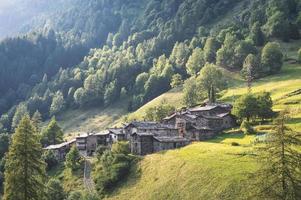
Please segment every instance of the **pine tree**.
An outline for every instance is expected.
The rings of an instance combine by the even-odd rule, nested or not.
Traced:
[[[40,125],[42,121],[42,117],[41,113],[37,110],[36,110],[31,119],[33,123],[33,125],[38,129],[36,130],[40,131]]]
[[[3,200],[40,200],[44,198],[44,188],[45,168],[45,164],[41,158],[42,153],[42,149],[40,144],[38,135],[34,126],[30,120],[28,116],[22,118],[20,123],[16,129],[16,131],[12,138],[12,142],[8,153],[6,162],[5,167],[5,186]]]
[[[276,199],[287,200],[289,199],[294,200],[301,199],[301,151],[297,148],[301,146],[301,134],[293,132],[290,128],[285,125],[285,123],[288,119],[287,111],[283,111],[280,115],[275,121],[275,125],[273,131],[269,135],[267,140],[267,144],[263,147],[258,148],[259,150],[261,167],[257,173],[256,171],[256,175],[258,183],[257,185],[260,189],[259,194],[264,195],[271,199]]]
[[[66,167],[72,169],[70,170],[74,171],[80,168],[81,162],[82,162],[80,154],[77,148],[78,147],[73,146],[66,156],[66,160],[65,165]]]
[[[52,117],[52,118],[46,129],[43,131],[42,136],[42,141],[43,145],[51,145],[58,144],[62,142],[63,142],[63,136],[64,134],[61,128],[58,124],[55,117]]]

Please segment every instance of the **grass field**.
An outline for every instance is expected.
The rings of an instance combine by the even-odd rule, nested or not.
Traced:
[[[146,156],[132,169],[128,179],[119,185],[116,190],[107,196],[107,199],[142,199],[146,200],[151,199],[161,200],[170,199],[174,200],[181,199],[244,199],[248,198],[248,192],[252,191],[249,187],[249,183],[247,179],[248,174],[255,171],[257,167],[256,159],[253,153],[253,143],[255,136],[247,136],[242,134],[237,127],[227,131],[223,134],[210,141],[195,143],[184,148],[155,154]],[[131,113],[126,113],[126,102],[119,102],[115,105],[109,108],[103,109],[78,110],[70,111],[59,117],[60,121],[68,135],[76,134],[82,131],[96,130],[102,130],[110,126],[121,125],[124,120],[142,120],[147,109],[155,106],[164,101],[179,108],[183,106],[182,102],[183,94],[181,88],[177,88],[168,92],[147,103],[135,112]],[[270,92],[274,103],[273,110],[278,111],[289,107],[292,119],[287,123],[293,130],[301,132],[301,64],[292,64],[290,60],[284,64],[280,73],[258,80],[253,83],[252,90],[253,93],[264,91]],[[247,91],[246,85],[237,73],[231,72],[225,70],[225,75],[232,78],[229,82],[229,88],[220,94],[220,100],[232,103],[241,95],[245,94]],[[296,52],[299,47],[301,42],[299,41],[295,43],[286,44],[282,43],[282,47],[287,52],[285,58],[296,58]],[[255,126],[256,131],[260,133],[270,132],[271,124],[269,124]],[[231,143],[236,143],[240,146],[232,146]]]
[[[170,199],[176,200],[189,199],[247,199],[248,195],[248,189],[249,185],[247,179],[247,174],[254,172],[257,166],[254,156],[252,156],[250,147],[241,147],[243,146],[234,147],[227,144],[222,144],[215,140],[213,141],[196,143],[181,149],[164,152],[151,155],[144,157],[142,161],[137,166],[133,168],[128,180],[108,197],[108,199],[142,199],[146,200],[151,199],[161,200]],[[244,138],[236,140],[245,140]]]

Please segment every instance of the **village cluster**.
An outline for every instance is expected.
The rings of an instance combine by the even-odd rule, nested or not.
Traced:
[[[173,149],[185,146],[194,141],[200,141],[210,139],[223,130],[230,128],[235,126],[236,122],[234,117],[231,113],[232,105],[228,104],[214,103],[216,104],[205,104],[194,108],[182,109],[182,110],[164,118],[161,122],[141,121],[133,121],[120,128],[113,128],[97,133],[86,133],[78,135],[75,139],[61,144],[53,145],[47,147],[44,149],[53,151],[59,160],[63,160],[68,152],[72,145],[76,145],[81,154],[87,156],[92,156],[100,145],[110,147],[114,142],[123,141],[129,141],[132,154],[139,155],[145,155],[164,150]]]

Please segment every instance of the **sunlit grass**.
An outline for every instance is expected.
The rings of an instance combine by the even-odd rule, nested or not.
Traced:
[[[242,147],[234,147],[227,144],[223,144],[206,142],[198,142],[184,148],[147,156],[139,163],[138,169],[133,169],[128,181],[112,194],[110,195],[108,199],[190,199],[247,199],[248,187],[246,182],[247,174],[254,171],[257,167],[254,157],[250,154],[250,148]]]

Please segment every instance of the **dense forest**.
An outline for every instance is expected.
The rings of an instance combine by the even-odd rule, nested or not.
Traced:
[[[23,114],[28,112],[31,116],[36,111],[41,112],[43,120],[55,115],[66,109],[79,107],[108,106],[121,98],[128,99],[128,110],[132,111],[181,82],[190,77],[197,77],[202,67],[208,63],[231,70],[240,71],[243,77],[249,71],[248,66],[256,66],[252,70],[252,77],[257,78],[276,73],[281,70],[283,55],[275,39],[282,40],[286,42],[300,38],[299,29],[301,25],[301,2],[296,0],[277,0],[255,1],[239,0],[235,1],[209,0],[120,1],[94,0],[87,2],[79,1],[68,9],[58,12],[56,18],[49,22],[41,23],[40,28],[22,36],[3,40],[0,44],[0,90],[1,94],[0,105],[0,126],[2,132],[11,132]],[[191,87],[191,80],[186,85]],[[215,92],[220,89],[216,85]]]

